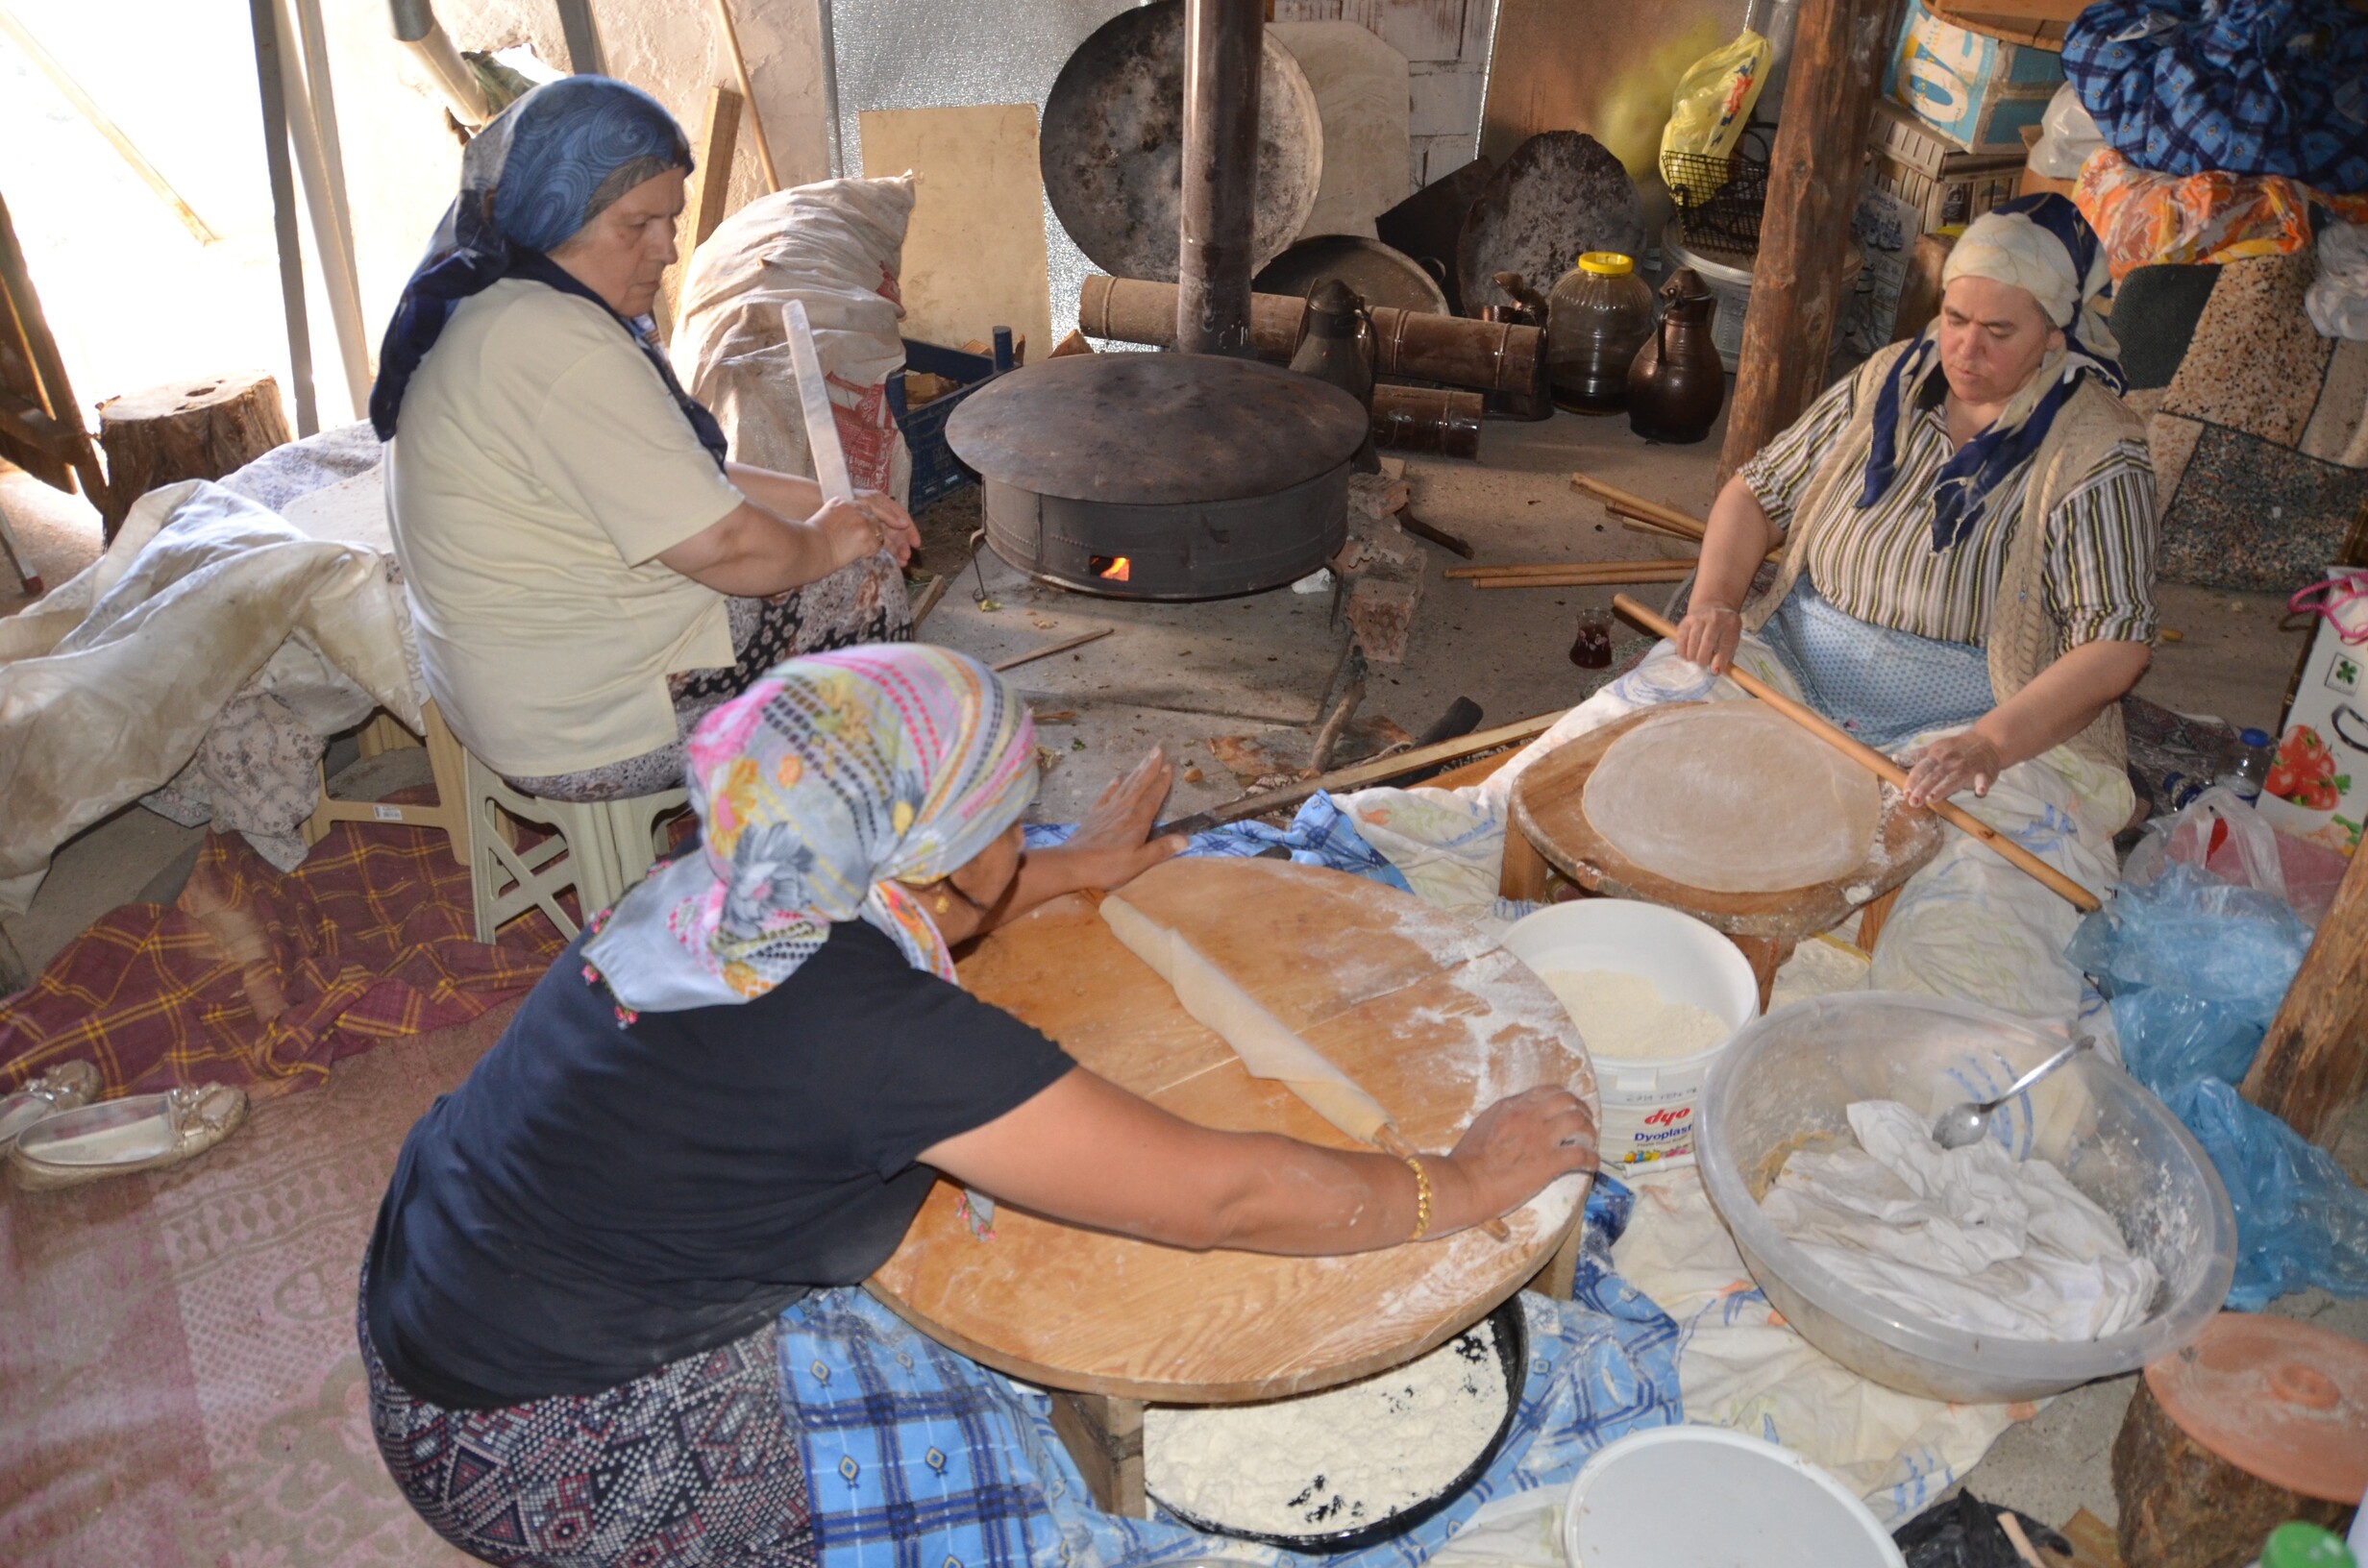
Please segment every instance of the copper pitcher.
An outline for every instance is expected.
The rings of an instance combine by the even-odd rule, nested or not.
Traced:
[[[1654,331],[1631,364],[1626,386],[1631,429],[1648,440],[1668,444],[1692,444],[1705,438],[1724,404],[1726,376],[1711,332],[1717,301],[1699,275],[1689,267],[1672,273],[1660,291],[1662,309]]]

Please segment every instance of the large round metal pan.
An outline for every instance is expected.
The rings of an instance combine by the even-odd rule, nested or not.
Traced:
[[[1462,307],[1471,313],[1486,306],[1515,303],[1492,281],[1500,270],[1519,273],[1538,293],[1546,294],[1583,252],[1610,250],[1641,261],[1645,237],[1640,201],[1636,186],[1616,159],[1591,135],[1557,130],[1530,137],[1493,174],[1466,215],[1456,250]]]
[[[1171,282],[1178,278],[1185,41],[1183,0],[1161,0],[1121,12],[1091,35],[1063,66],[1045,104],[1039,158],[1048,200],[1068,233],[1095,266],[1117,277]],[[1263,47],[1252,267],[1264,266],[1295,239],[1314,209],[1322,165],[1321,128],[1314,91],[1294,57],[1270,37]]]

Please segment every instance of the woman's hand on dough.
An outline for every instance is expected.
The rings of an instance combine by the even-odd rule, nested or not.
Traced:
[[[1978,796],[1986,796],[2007,764],[2000,747],[1974,728],[1942,738],[1902,759],[1912,764],[1903,795],[1908,804],[1920,807],[1947,797],[1970,786]]]
[[[1696,601],[1690,604],[1677,630],[1673,645],[1680,657],[1709,669],[1715,674],[1725,674],[1730,668],[1742,634],[1740,611],[1726,606]]]
[[[1497,1102],[1477,1115],[1443,1165],[1465,1189],[1459,1205],[1453,1192],[1441,1194],[1453,1206],[1434,1215],[1434,1229],[1450,1230],[1481,1222],[1516,1209],[1561,1175],[1598,1168],[1597,1130],[1584,1101],[1565,1088],[1543,1085]]]
[[[890,551],[900,566],[909,557],[917,540],[908,518],[900,532],[892,528],[859,499],[854,502],[827,501],[808,521],[826,542],[832,571],[865,559],[883,549]]]
[[[1152,866],[1182,851],[1189,840],[1179,834],[1151,838],[1151,830],[1172,784],[1175,770],[1162,748],[1154,745],[1128,773],[1115,779],[1103,790],[1061,851],[1076,858],[1081,886],[1107,890],[1120,887]]]

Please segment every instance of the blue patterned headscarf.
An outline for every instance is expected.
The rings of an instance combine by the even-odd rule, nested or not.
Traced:
[[[580,74],[538,86],[503,111],[471,141],[463,156],[461,188],[403,292],[382,344],[379,374],[370,402],[371,421],[382,441],[394,438],[407,383],[432,348],[457,304],[506,278],[528,278],[608,308],[607,304],[548,257],[624,193],[669,169],[694,167],[687,141],[664,107],[637,88],[605,77]],[[722,462],[726,438],[707,410],[685,394],[645,327],[609,311],[613,319],[647,353],[704,446]]]
[[[1936,476],[1932,548],[1946,551],[1973,532],[1993,491],[2037,451],[2061,408],[2084,377],[2092,375],[2117,393],[2124,384],[2114,342],[2094,304],[2110,278],[2098,237],[2071,202],[2057,194],[2010,201],[1976,220],[1952,248],[1943,282],[1974,275],[2022,287],[2034,297],[2052,324],[2066,332],[2066,348],[2049,355],[1993,423],[1955,452]],[[1858,504],[1862,509],[1876,505],[1896,482],[1899,444],[1905,429],[1941,392],[1938,326],[1936,321],[1897,361],[1882,386],[1873,418],[1873,442]]]

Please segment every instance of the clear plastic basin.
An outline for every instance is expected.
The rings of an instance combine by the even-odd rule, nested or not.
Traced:
[[[2237,1255],[2234,1221],[2227,1194],[2202,1149],[2160,1101],[2094,1052],[2089,1051],[1992,1115],[1992,1130],[2015,1154],[2045,1158],[2118,1222],[2129,1244],[2151,1261],[2166,1282],[2139,1325],[2101,1340],[2047,1343],[1963,1331],[1912,1315],[1844,1285],[1776,1231],[1758,1202],[1795,1148],[1850,1139],[1845,1108],[1862,1099],[1895,1099],[1929,1116],[1956,1103],[1986,1100],[2064,1043],[2064,1037],[2011,1017],[1953,1000],[1896,993],[1850,992],[1797,1002],[1746,1025],[1717,1059],[1701,1097],[1697,1151],[1704,1183],[1756,1281],[1788,1322],[1828,1356],[1881,1384],[1932,1398],[1986,1403],[2043,1397],[2092,1380],[2134,1370],[2190,1342],[2223,1303]]]

